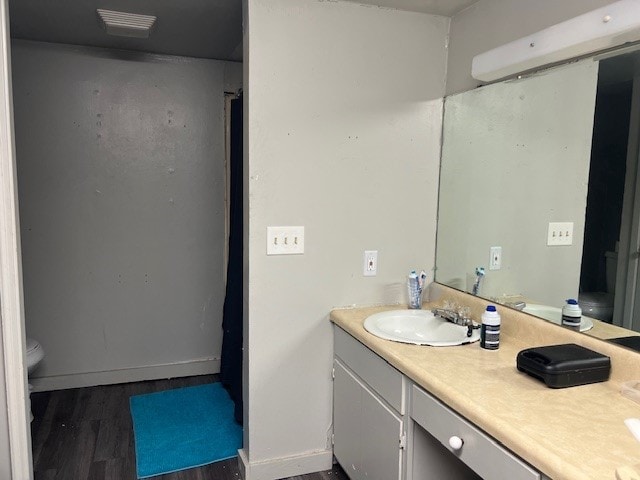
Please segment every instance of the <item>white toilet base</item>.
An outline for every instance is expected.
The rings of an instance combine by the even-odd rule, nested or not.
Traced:
[[[34,417],[31,408],[31,400],[30,398],[33,387],[31,384],[28,384],[29,391],[29,395],[27,401],[27,407],[30,414],[30,421],[31,423],[34,419]]]

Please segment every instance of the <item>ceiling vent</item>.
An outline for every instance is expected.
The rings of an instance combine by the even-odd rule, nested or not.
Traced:
[[[97,9],[97,13],[101,23],[107,34],[117,36],[139,38],[148,38],[150,34],[151,29],[155,23],[157,18],[156,16],[128,13],[101,9]]]

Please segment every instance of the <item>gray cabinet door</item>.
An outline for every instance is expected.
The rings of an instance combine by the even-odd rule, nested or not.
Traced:
[[[334,455],[352,480],[401,480],[402,470],[402,451],[400,441],[403,430],[402,419],[362,382],[337,360],[335,360],[334,401]]]

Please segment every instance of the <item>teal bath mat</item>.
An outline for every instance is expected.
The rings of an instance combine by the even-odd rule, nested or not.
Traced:
[[[205,465],[236,456],[238,451],[242,446],[242,427],[234,421],[234,404],[221,383],[214,383],[130,397],[130,406],[134,429],[137,474],[139,479]]]

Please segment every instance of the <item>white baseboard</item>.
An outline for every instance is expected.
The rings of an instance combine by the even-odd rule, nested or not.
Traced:
[[[332,450],[328,450],[316,452],[310,452],[299,456],[286,457],[251,463],[248,460],[245,449],[238,450],[238,459],[239,467],[243,480],[274,480],[302,475],[320,471],[330,470],[333,465],[333,454]]]
[[[32,378],[28,379],[35,392],[75,388],[160,379],[220,373],[220,358],[207,358],[175,363],[146,366],[105,371],[91,372]]]

